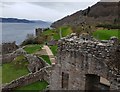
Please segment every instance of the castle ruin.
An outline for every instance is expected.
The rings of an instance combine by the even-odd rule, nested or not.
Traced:
[[[15,40],[14,42],[4,43],[2,43],[2,54],[6,54],[11,53],[17,49],[18,49],[18,45],[17,47]]]
[[[52,90],[61,90],[59,91],[66,90],[113,90],[120,91],[120,56],[120,46],[118,43],[118,39],[114,37],[113,36],[110,40],[102,41],[97,40],[90,36],[85,34],[82,35],[78,38],[75,34],[71,34],[71,35],[61,39],[58,43],[58,51],[57,60],[56,64],[42,66],[41,69],[33,73],[29,73],[28,75],[24,76],[21,77],[3,86],[2,90],[6,92],[7,90],[11,90],[16,88],[17,87],[21,87],[21,86],[29,84],[39,80],[43,80],[47,81],[49,85],[45,91]],[[31,62],[34,61],[32,56],[29,61]]]
[[[57,64],[52,68],[52,72],[50,80],[50,90],[119,90],[120,88],[120,65],[119,67],[120,61],[120,56],[119,58],[120,52],[120,47],[119,47],[117,38],[114,37],[109,40],[105,41],[99,41],[89,36],[81,35],[80,38],[76,38],[78,37],[74,35],[76,34],[72,34],[72,35],[61,39],[59,42],[58,55],[57,60]]]

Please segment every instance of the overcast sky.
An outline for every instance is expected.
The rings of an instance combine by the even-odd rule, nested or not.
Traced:
[[[77,0],[78,1],[80,2],[74,2],[72,1],[77,1],[75,0],[58,0],[62,2],[58,2],[54,0],[51,1],[51,0],[45,2],[45,0],[44,1],[43,3],[43,0],[39,0],[39,3],[37,0],[33,0],[28,2],[28,0],[3,0],[0,4],[0,9],[1,7],[2,11],[1,17],[6,17],[19,18],[23,18],[33,20],[39,20],[50,21],[52,22],[62,18],[73,13],[77,12],[77,11],[82,9],[82,10],[87,8],[87,7],[92,5],[96,3],[101,0]],[[33,1],[35,2],[32,2]]]

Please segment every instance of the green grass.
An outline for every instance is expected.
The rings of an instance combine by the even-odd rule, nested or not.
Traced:
[[[59,33],[57,31],[53,30],[49,30],[51,29],[45,31],[41,34],[44,35],[46,35],[50,38],[52,38],[56,40],[59,40],[60,38]],[[50,40],[52,39],[47,39]]]
[[[71,28],[66,26],[65,27],[61,27],[62,33],[62,37],[66,37],[66,36],[71,34],[72,32]]]
[[[57,54],[57,50],[58,46],[49,46],[53,54],[56,55]]]
[[[32,90],[30,91],[35,90],[33,91],[38,92],[44,90],[47,86],[49,84],[45,81],[40,81],[33,83],[22,87],[15,89],[17,90],[13,92],[17,92],[18,89],[18,91],[21,90],[30,90],[28,91]]]
[[[44,59],[47,63],[51,65],[51,62],[48,55],[43,55],[39,57],[43,57],[41,58]]]
[[[58,40],[60,39],[60,36],[58,32],[56,32],[55,34],[54,32],[53,39]]]
[[[64,37],[71,34],[72,32],[71,28],[67,26],[63,26],[63,27],[56,29],[58,30],[53,30],[49,29],[43,32],[42,35],[46,35],[50,38],[53,38],[55,40],[59,40],[60,38],[60,30],[61,28],[62,37]],[[49,40],[50,40],[50,39],[49,38]]]
[[[54,33],[54,31],[49,29],[45,31],[41,34],[46,35],[53,35]]]
[[[64,26],[58,29],[57,30],[55,36],[54,34],[54,39],[57,40],[61,39],[60,38],[60,29],[61,31],[62,37],[66,37],[66,36],[71,34],[72,32],[71,28],[67,26]]]
[[[11,63],[12,64],[14,68],[19,69],[17,68],[27,67],[28,63],[28,62],[24,55],[19,55],[21,56],[17,56]]]
[[[28,63],[25,58],[24,56],[18,56],[15,60],[9,63],[7,63],[2,65],[2,83],[8,83],[15,79],[19,78],[20,77],[29,73],[29,72],[26,66],[28,65]]]
[[[38,44],[34,45],[26,45],[26,47],[24,49],[28,54],[32,54],[40,50],[41,50],[42,46],[40,45],[36,45]]]
[[[120,40],[120,35],[118,34],[120,34],[118,30],[98,30],[94,32],[93,35],[94,37],[100,40],[109,40],[111,38],[109,37],[115,36],[119,38]]]
[[[2,66],[0,64],[0,84],[2,84]]]

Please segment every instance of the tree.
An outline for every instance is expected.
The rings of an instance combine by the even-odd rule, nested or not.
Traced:
[[[32,40],[36,38],[35,37],[34,34],[27,34],[26,39]]]
[[[34,34],[27,34],[26,38],[22,43],[21,45],[33,44],[37,44],[37,40],[36,42]]]
[[[38,42],[36,43],[43,44],[45,40],[44,37],[40,36],[38,36],[35,40]]]

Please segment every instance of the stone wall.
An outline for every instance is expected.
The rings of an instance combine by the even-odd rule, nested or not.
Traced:
[[[49,74],[51,67],[49,66],[47,66],[34,73],[30,73],[27,75],[21,77],[17,79],[12,81],[12,82],[5,84],[2,88],[2,92],[6,92],[11,91],[12,92],[12,90],[16,89],[16,88],[24,86],[41,80],[47,80],[45,81],[49,82],[49,78],[46,77],[46,74]]]
[[[30,73],[27,75],[21,77],[17,79],[12,81],[13,82],[7,83],[7,84],[3,86],[3,92],[6,91],[4,92],[8,92],[8,90],[11,90],[16,88],[19,87],[27,85],[40,80],[46,80],[49,84],[49,79],[51,67],[47,64],[46,65],[46,60],[45,62],[42,58],[38,58],[37,56],[31,54],[27,54],[24,50],[23,48],[20,48],[18,49],[12,53],[3,55],[3,63],[7,63],[11,62],[14,58],[20,55],[24,55],[28,61],[29,63],[28,68],[27,66],[28,70],[32,73]]]
[[[31,72],[35,72],[48,65],[47,63],[46,65],[46,60],[45,62],[42,58],[38,58],[37,56],[30,54],[26,54],[25,56],[27,59],[29,63],[28,68],[28,70]]]
[[[78,37],[74,35],[70,35],[72,36],[69,36],[60,40],[59,43],[58,54],[57,61],[57,65],[55,65],[52,71],[50,83],[50,90],[85,90],[86,81],[86,76],[87,74],[91,74],[99,76],[106,79],[110,82],[110,89],[118,89],[118,81],[116,81],[116,75],[118,75],[118,66],[115,64],[119,62],[115,62],[116,57],[115,57],[114,53],[117,51],[118,47],[117,40],[113,39],[106,41],[99,41],[91,37],[89,39],[87,38],[83,38],[85,37],[81,35],[80,38],[76,38]],[[63,76],[62,73],[65,73],[69,75],[68,86],[67,88],[63,88],[62,86],[63,80],[62,81]],[[118,58],[120,58],[119,56]]]
[[[42,34],[43,30],[42,28],[37,28],[35,31],[36,36],[38,36]]]
[[[26,55],[27,53],[21,48],[20,48],[16,50],[11,53],[7,54],[4,54],[1,56],[2,60],[3,65],[5,63],[9,63],[10,62],[16,57],[20,55]]]
[[[36,56],[31,54],[27,54],[26,51],[25,52],[23,48],[20,48],[18,49],[12,53],[2,55],[1,59],[2,57],[2,64],[7,63],[8,63],[14,60],[14,58],[20,55],[24,55],[29,63],[28,68],[29,71],[31,72],[35,72],[46,66],[47,66],[47,65],[43,59],[39,58]]]
[[[13,43],[2,43],[2,54],[6,54],[11,53],[17,49],[18,49],[18,47],[15,42],[11,42]]]

